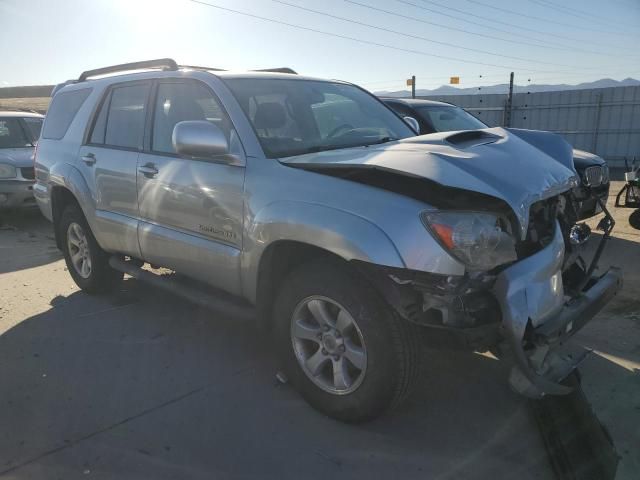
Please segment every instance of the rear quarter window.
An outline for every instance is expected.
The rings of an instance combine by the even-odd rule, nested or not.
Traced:
[[[88,88],[66,92],[61,92],[55,95],[47,112],[42,134],[42,138],[49,139],[59,139],[63,138],[80,108],[90,93],[92,89]]]

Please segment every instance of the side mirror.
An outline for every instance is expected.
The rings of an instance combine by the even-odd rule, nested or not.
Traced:
[[[416,134],[420,134],[420,127],[418,121],[414,118],[410,116],[404,116],[403,119],[412,129]]]
[[[224,155],[229,153],[229,144],[227,139],[222,130],[211,122],[205,121],[183,121],[177,123],[174,127],[172,137],[172,142],[174,149],[178,155],[199,158],[210,158],[216,156]]]

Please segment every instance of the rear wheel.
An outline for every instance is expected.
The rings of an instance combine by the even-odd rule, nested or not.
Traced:
[[[65,208],[61,216],[59,226],[60,232],[63,237],[63,252],[68,270],[75,282],[81,289],[90,293],[97,293],[112,290],[123,277],[122,273],[111,268],[108,262],[109,254],[100,248],[93,235],[82,212],[77,206],[72,205]]]
[[[328,415],[343,421],[358,422],[368,420],[399,404],[408,396],[420,373],[420,356],[417,327],[396,316],[370,286],[346,266],[336,262],[316,261],[305,264],[292,272],[283,283],[277,298],[274,310],[277,340],[282,366],[291,382],[313,407]]]

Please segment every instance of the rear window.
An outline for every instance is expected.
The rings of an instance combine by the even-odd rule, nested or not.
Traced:
[[[60,139],[64,136],[78,111],[90,93],[92,89],[88,88],[66,92],[62,92],[55,95],[46,116],[42,137],[48,139]]]

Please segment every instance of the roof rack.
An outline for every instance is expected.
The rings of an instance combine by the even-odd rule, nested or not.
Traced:
[[[250,70],[256,72],[266,72],[279,73],[294,74],[298,73],[292,69],[288,67],[278,67],[274,68],[262,69]],[[179,65],[179,68],[187,68],[200,70],[219,71],[228,71],[225,69],[221,69],[221,68],[200,66],[188,65]]]
[[[297,72],[292,69],[288,67],[278,67],[276,68],[260,69],[256,70],[252,70],[252,71],[257,72],[266,72],[281,73],[292,74],[297,75]]]
[[[224,69],[214,67],[210,67],[189,65],[179,65],[171,58],[158,59],[128,63],[110,66],[83,72],[76,82],[82,82],[87,80],[88,78],[113,73],[147,69],[158,69],[174,71],[180,68],[187,68],[199,70],[220,71],[224,71]],[[289,67],[278,67],[274,68],[253,70],[255,72],[268,72],[292,74],[298,73]],[[66,84],[71,83],[69,80]]]
[[[174,59],[167,58],[159,59],[121,64],[82,72],[78,80],[80,82],[86,81],[88,78],[111,73],[145,69],[149,69],[160,68],[164,70],[177,70],[178,66]]]
[[[218,68],[214,67],[196,66],[192,65],[181,65],[183,64],[177,66],[180,68],[185,68],[197,70],[221,71],[225,71],[225,69]]]

